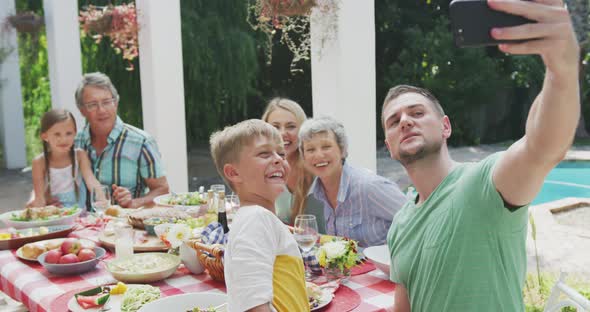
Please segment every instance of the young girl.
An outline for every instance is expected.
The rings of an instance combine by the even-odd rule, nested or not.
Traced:
[[[80,196],[79,187],[80,180],[78,174],[81,173],[89,190],[101,185],[93,174],[89,159],[85,151],[74,148],[74,141],[76,134],[76,125],[72,113],[64,109],[53,109],[44,114],[41,121],[41,137],[43,145],[43,153],[35,158],[32,163],[33,195],[26,207],[40,207],[58,201],[61,206],[66,207],[77,205],[85,208],[85,200]]]

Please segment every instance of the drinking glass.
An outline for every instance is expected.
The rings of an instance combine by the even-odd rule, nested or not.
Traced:
[[[117,259],[126,259],[132,256],[134,251],[133,247],[134,239],[134,231],[132,226],[126,223],[117,223],[115,226],[115,232],[116,236],[115,241],[115,253]]]
[[[210,189],[213,190],[214,193],[219,193],[217,192],[221,191],[225,192],[225,185],[223,184],[214,184],[210,186]]]
[[[233,218],[238,209],[239,209],[240,205],[239,197],[234,194],[232,194],[225,197],[225,204],[228,221],[231,225]]]
[[[294,236],[296,241],[305,254],[314,247],[319,236],[317,222],[315,215],[297,215],[294,224]],[[312,278],[307,265],[305,265],[305,274],[307,279]]]
[[[98,217],[102,217],[107,208],[111,206],[111,200],[110,187],[102,185],[92,189],[91,198],[91,204],[94,212]]]

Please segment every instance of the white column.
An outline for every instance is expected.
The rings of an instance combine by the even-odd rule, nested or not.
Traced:
[[[334,0],[338,5],[335,12],[324,12],[314,8],[311,18],[311,31],[313,116],[317,117],[324,115],[328,115],[344,123],[349,142],[349,152],[348,161],[358,166],[366,167],[376,173],[376,95],[375,72],[375,37],[374,0]]]
[[[54,108],[66,108],[74,114],[79,129],[81,129],[83,119],[76,105],[74,96],[76,88],[82,77],[82,70],[80,40],[77,0],[43,0],[47,38],[48,61],[52,106]]]
[[[144,129],[155,137],[162,155],[170,188],[176,192],[188,191],[187,154],[186,139],[182,49],[180,14],[180,0],[163,1],[159,0],[136,0],[139,26],[139,53],[143,116]]]
[[[24,123],[22,99],[21,82],[16,31],[12,27],[8,28],[0,33],[0,47],[3,49],[11,49],[11,52],[0,66],[0,132],[6,166],[8,169],[22,168],[26,166],[25,128]],[[0,0],[0,21],[6,21],[6,17],[15,13],[15,0]]]

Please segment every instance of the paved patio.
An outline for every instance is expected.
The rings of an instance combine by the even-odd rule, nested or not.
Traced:
[[[568,199],[562,202],[557,202],[531,207],[531,212],[536,222],[537,232],[537,243],[539,263],[542,271],[556,273],[563,270],[581,278],[585,283],[590,284],[590,225],[586,230],[559,224],[551,213],[551,209],[570,204],[577,199]],[[15,209],[20,209],[26,201],[32,188],[30,171],[0,169],[0,213]],[[201,185],[209,185],[221,181],[214,167],[207,148],[193,149],[189,154],[189,168],[190,190],[195,190]],[[390,159],[386,149],[382,146],[377,153],[378,158],[377,163],[378,173],[395,181],[403,188],[407,187],[410,182],[402,166],[397,162]],[[495,152],[506,149],[505,145],[481,145],[483,146],[454,148],[450,150],[452,157],[458,161],[477,161]],[[527,240],[528,268],[530,272],[536,272],[536,261],[533,242],[529,227],[529,234]],[[576,147],[568,154],[568,158],[590,160],[590,146]]]

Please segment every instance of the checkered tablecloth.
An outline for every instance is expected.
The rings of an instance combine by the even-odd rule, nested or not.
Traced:
[[[0,290],[16,300],[21,302],[32,312],[38,312],[49,311],[52,302],[62,294],[75,290],[117,282],[104,267],[104,263],[100,262],[95,270],[79,276],[58,276],[48,273],[39,263],[20,261],[12,250],[0,251]],[[381,311],[393,307],[393,298],[394,284],[388,281],[387,276],[379,270],[375,270],[368,273],[351,277],[344,284],[359,294],[362,300],[360,304],[354,311]],[[166,280],[151,284],[160,288],[164,297],[182,293],[210,291],[215,292],[225,292],[225,284],[211,280],[207,274],[194,275],[181,265],[175,274]],[[113,256],[109,253],[107,259]],[[339,300],[337,295],[334,300]],[[329,305],[325,308],[329,309]]]

